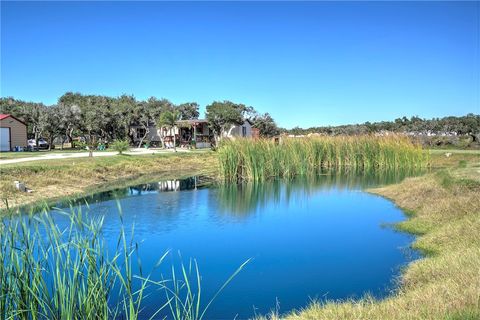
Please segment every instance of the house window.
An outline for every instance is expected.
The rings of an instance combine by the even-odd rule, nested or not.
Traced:
[[[246,137],[247,133],[247,128],[244,126],[242,126],[242,136],[245,137]]]
[[[146,129],[144,128],[137,128],[136,133],[136,138],[139,139],[143,138],[144,137],[146,133]]]

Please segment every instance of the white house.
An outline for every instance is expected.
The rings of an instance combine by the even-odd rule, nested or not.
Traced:
[[[139,143],[142,139],[149,142],[150,143],[161,143],[161,138],[158,131],[156,126],[154,124],[150,124],[147,129],[145,127],[141,126],[131,126],[130,128],[131,132],[133,135],[133,140],[135,143]]]
[[[143,143],[147,142],[151,145],[156,145],[161,146],[163,142],[167,148],[173,147],[173,136],[175,135],[176,143],[182,147],[210,148],[211,146],[210,142],[212,138],[211,135],[211,131],[209,130],[207,121],[202,119],[196,119],[192,120],[181,120],[177,122],[177,126],[174,128],[168,128],[158,129],[153,123],[149,125],[147,129],[141,126],[131,126],[134,143],[140,143],[143,138]]]
[[[173,135],[175,135],[177,144],[183,147],[188,147],[193,146],[197,148],[210,148],[213,140],[213,132],[209,128],[207,120],[203,119],[196,119],[192,120],[181,120],[177,122],[177,128],[163,129],[162,133],[154,124],[150,124],[147,129],[141,126],[132,126],[131,128],[134,142],[139,143],[143,138],[143,142],[147,142],[151,145],[161,145],[163,141],[167,147],[173,147]],[[243,137],[250,138],[253,136],[252,123],[250,120],[245,120],[243,124],[239,125],[234,125],[227,131],[223,133],[223,137],[233,139],[237,137]]]
[[[252,136],[252,123],[251,121],[247,119],[240,125],[236,125],[232,126],[230,130],[226,132],[224,132],[223,137],[231,138],[242,137],[251,138]]]

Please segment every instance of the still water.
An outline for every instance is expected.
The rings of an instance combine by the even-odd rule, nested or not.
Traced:
[[[417,256],[408,248],[413,236],[394,231],[391,224],[405,219],[404,214],[391,202],[381,197],[363,192],[364,188],[400,179],[400,177],[347,176],[330,174],[311,180],[298,180],[286,183],[278,181],[259,185],[237,185],[226,187],[204,187],[199,178],[156,182],[95,195],[87,199],[91,214],[105,216],[103,232],[109,247],[116,247],[121,224],[118,213],[117,200],[123,211],[125,229],[130,230],[135,225],[134,238],[140,245],[139,257],[144,273],[151,270],[166,250],[171,250],[162,266],[153,271],[152,279],[169,278],[172,264],[178,266],[180,260],[187,264],[194,257],[200,267],[203,301],[207,302],[228,277],[247,259],[253,258],[216,299],[207,313],[207,319],[243,319],[275,309],[281,313],[306,306],[311,300],[358,298],[367,293],[381,298],[395,288],[395,280],[403,266]],[[146,318],[165,302],[165,293],[154,291],[146,300],[144,314]]]

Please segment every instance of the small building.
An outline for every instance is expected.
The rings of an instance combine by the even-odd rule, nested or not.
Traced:
[[[253,134],[253,129],[252,125],[253,123],[248,119],[247,119],[240,125],[235,125],[227,132],[225,132],[224,137],[229,138],[243,137],[248,138],[252,138]]]
[[[207,119],[193,119],[189,120],[181,120],[177,122],[176,128],[168,128],[158,129],[153,122],[148,127],[148,133],[146,128],[138,125],[131,127],[134,142],[138,144],[145,135],[145,140],[154,145],[160,145],[162,140],[167,148],[173,148],[173,135],[175,135],[175,140],[180,147],[189,148],[193,147],[198,149],[207,148],[211,148],[214,138],[213,132],[209,127]],[[252,126],[252,122],[248,119],[239,125],[233,125],[229,131],[223,134],[223,138],[233,138],[240,137],[251,138],[259,135]]]
[[[21,120],[9,114],[0,114],[0,151],[11,151],[18,147],[27,148],[27,125]]]
[[[257,128],[252,128],[252,138],[256,139],[260,138],[260,130]]]
[[[131,126],[131,128],[133,136],[133,142],[138,143],[143,139],[144,142],[148,142],[155,145],[161,143],[160,131],[157,128],[153,122],[148,125],[148,128],[139,125],[135,125]]]
[[[208,121],[204,119],[195,119],[191,120],[181,120],[176,123],[179,129],[179,142],[181,147],[186,147],[190,146],[194,147],[198,149],[206,148],[210,148],[212,143],[213,134],[208,125]]]
[[[173,128],[165,128],[159,129],[153,123],[148,125],[148,132],[143,126],[132,126],[133,139],[135,143],[139,143],[141,139],[145,136],[144,141],[148,141],[150,144],[157,145],[161,145],[162,138],[167,148],[173,148],[173,135],[175,135],[176,142],[180,147],[191,148],[189,147],[198,148],[210,148],[213,137],[212,131],[209,129],[207,120],[203,119],[194,119],[192,120],[181,120],[177,122],[177,127]]]

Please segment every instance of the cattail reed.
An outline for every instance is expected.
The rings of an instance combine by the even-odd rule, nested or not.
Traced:
[[[0,314],[2,319],[125,319],[131,320],[165,318],[169,313],[172,320],[202,320],[213,301],[246,264],[248,260],[239,267],[224,283],[210,300],[201,300],[201,277],[196,261],[190,263],[188,268],[181,262],[179,278],[172,264],[171,278],[152,279],[151,274],[143,275],[139,264],[140,274],[135,274],[133,270],[135,258],[138,254],[138,244],[133,241],[133,229],[127,238],[123,224],[123,216],[119,207],[122,225],[118,235],[117,247],[109,255],[102,232],[103,218],[93,218],[79,207],[57,213],[67,217],[68,227],[60,228],[46,206],[42,213],[32,213],[28,216],[14,213],[10,216],[6,215],[0,219]],[[144,312],[145,297],[154,293],[164,298],[152,315]],[[160,265],[168,252],[159,258],[156,267]]]
[[[327,169],[333,169],[339,171],[364,171],[405,170],[420,169],[428,166],[428,154],[422,150],[420,146],[412,142],[408,137],[397,135],[393,136],[352,136],[289,138],[283,138],[278,141],[266,139],[240,139],[223,141],[218,151],[220,166],[220,172],[225,182],[253,181],[259,182],[274,178],[291,178],[295,176],[314,176]]]

